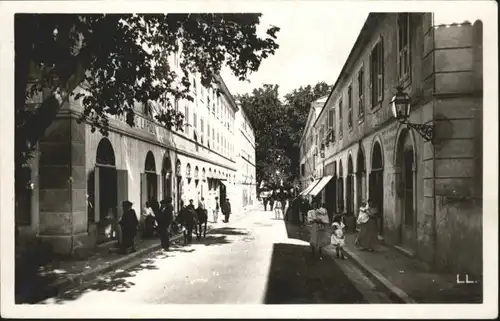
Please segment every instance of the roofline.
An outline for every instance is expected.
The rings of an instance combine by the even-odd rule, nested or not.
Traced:
[[[346,74],[347,65],[349,64],[354,53],[359,47],[367,31],[371,31],[369,27],[377,20],[379,16],[386,14],[387,13],[369,13],[369,14],[363,26],[360,31],[356,40],[338,76],[336,81],[331,90],[326,101],[317,117],[313,126],[315,126],[318,120],[326,107],[327,103],[329,102],[331,97],[337,86],[341,80]]]
[[[301,145],[304,139],[305,134],[310,126],[309,126],[311,122],[311,116],[315,109],[316,109],[312,104],[317,101],[323,98],[328,96],[329,95],[325,95],[321,97],[312,102],[311,103],[311,108],[310,106],[308,117],[305,125],[303,134],[299,143],[299,147]]]
[[[226,85],[223,79],[220,75],[216,75],[215,77],[218,82],[218,83],[222,89],[222,90],[227,97],[228,97],[230,102],[232,106],[236,113],[239,109],[239,107],[234,99],[234,98],[229,90]]]

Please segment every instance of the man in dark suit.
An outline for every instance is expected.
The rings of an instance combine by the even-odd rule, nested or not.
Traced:
[[[229,222],[229,217],[231,213],[231,205],[229,199],[230,198],[226,198],[226,200],[222,207],[222,211],[224,215],[225,219],[224,222],[227,223]]]
[[[174,211],[172,203],[172,198],[168,196],[167,200],[163,200],[160,202],[161,206],[159,210],[159,214],[157,216],[157,220],[159,233],[162,247],[165,251],[169,249],[170,241],[170,227],[173,221],[174,217],[173,211]]]

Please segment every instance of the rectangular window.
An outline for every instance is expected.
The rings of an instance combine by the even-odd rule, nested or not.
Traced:
[[[189,109],[187,105],[185,107],[185,114],[184,112],[185,120],[184,118],[185,126],[185,131],[187,136],[189,136]]]
[[[410,55],[410,13],[399,13],[398,16],[398,71],[400,80],[406,80],[406,78],[410,77],[411,70]]]
[[[329,129],[332,129],[334,126],[334,109],[332,108],[330,108],[328,112],[328,125]]]
[[[204,121],[202,117],[200,117],[200,138],[202,145],[204,141]]]
[[[360,121],[364,119],[364,72],[363,67],[359,70],[358,75],[358,100],[359,104],[358,109],[358,117]]]
[[[335,112],[335,108],[332,108],[333,114],[333,119],[334,121],[332,127],[332,134],[331,132],[332,137],[332,141],[335,142],[336,138],[335,126],[335,122],[334,124],[336,117]]]
[[[353,116],[352,107],[353,104],[352,99],[352,86],[349,86],[348,89],[348,128],[351,129],[352,129],[353,125]]]
[[[375,46],[372,51],[370,59],[371,65],[371,81],[370,83],[372,91],[372,108],[383,100],[384,80],[384,63],[383,40],[381,39]]]
[[[343,135],[343,113],[342,111],[343,107],[343,103],[342,98],[339,102],[339,137],[342,137]]]

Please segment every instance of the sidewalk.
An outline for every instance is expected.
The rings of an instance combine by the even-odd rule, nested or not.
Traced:
[[[456,275],[445,274],[434,272],[428,265],[416,258],[409,257],[393,247],[380,243],[374,252],[363,251],[353,245],[358,233],[346,234],[346,245],[344,249],[347,256],[353,262],[376,283],[384,288],[394,302],[407,303],[482,303],[482,286],[481,282],[469,284],[458,284]],[[288,237],[309,241],[309,235],[307,228],[287,224]],[[325,252],[330,256],[334,256],[335,251],[331,245],[326,247]],[[461,276],[461,280],[465,280],[465,276]]]
[[[93,279],[98,275],[114,270],[136,259],[162,248],[158,238],[144,240],[142,239],[136,239],[136,252],[125,255],[116,253],[113,249],[108,246],[98,247],[93,255],[83,260],[66,260],[54,261],[39,267],[36,275],[27,275],[22,277],[23,282],[16,291],[15,297],[17,304],[25,303],[33,304],[49,297],[55,296],[85,282]],[[258,205],[248,208],[243,212],[231,215],[231,221],[238,220],[251,211],[257,209]],[[207,227],[207,231],[219,228],[225,226],[220,220],[218,223],[208,222]],[[182,238],[182,233],[171,238],[172,243]]]
[[[353,245],[358,233],[347,234],[345,251],[348,257],[390,291],[400,302],[409,303],[482,303],[482,286],[481,282],[469,284],[461,284],[457,283],[457,275],[438,273],[432,270],[432,268],[417,258],[409,257],[393,247],[380,243],[374,252],[363,251]],[[460,279],[464,280],[466,276],[461,276]]]

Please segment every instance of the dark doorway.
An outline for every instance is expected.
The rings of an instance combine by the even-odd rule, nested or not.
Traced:
[[[167,199],[168,197],[172,197],[172,169],[170,160],[166,154],[163,159],[162,170],[162,177],[163,195],[163,199]]]
[[[400,189],[398,196],[398,212],[401,213],[401,245],[405,248],[411,251],[415,251],[416,241],[416,230],[415,199],[415,182],[416,167],[414,161],[414,152],[413,145],[407,131],[404,131],[401,135],[398,143],[397,156],[397,166],[399,173],[397,173],[397,183]]]
[[[373,149],[372,158],[372,167],[369,180],[370,189],[369,194],[379,215],[379,234],[383,235],[384,218],[383,207],[383,197],[384,193],[383,176],[383,165],[382,150],[379,143],[376,142]]]
[[[353,214],[354,210],[354,178],[353,163],[351,155],[349,155],[348,160],[348,168],[346,185],[347,191],[346,199],[347,207],[347,213],[349,214]]]
[[[145,164],[146,186],[146,193],[144,201],[143,199],[143,204],[141,204],[141,208],[144,206],[145,202],[150,200],[154,197],[156,200],[158,193],[158,181],[156,171],[156,166],[154,157],[153,153],[149,150],[146,157]]]
[[[338,211],[339,213],[343,213],[344,209],[344,188],[343,183],[344,185],[343,178],[343,172],[342,163],[340,159],[339,164],[339,174],[337,182],[337,199]]]
[[[357,159],[357,170],[356,174],[357,182],[357,207],[359,208],[362,204],[362,203],[366,202],[366,170],[364,153],[362,149],[360,148],[358,152]],[[357,215],[357,209],[354,214]]]
[[[97,243],[101,243],[116,239],[118,234],[117,227],[118,214],[117,197],[117,174],[115,158],[113,147],[108,139],[103,138],[98,145],[96,159],[96,165],[94,173],[89,178],[94,184],[94,189],[89,191],[95,195],[89,195],[89,199],[93,199],[95,203],[93,213],[94,217],[90,222],[95,221],[97,229]],[[89,210],[89,215],[93,212]]]
[[[226,200],[226,185],[223,183],[219,181],[219,196],[220,204],[222,205]]]

